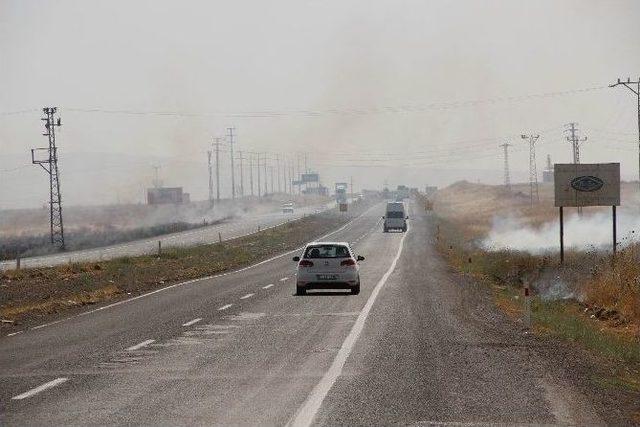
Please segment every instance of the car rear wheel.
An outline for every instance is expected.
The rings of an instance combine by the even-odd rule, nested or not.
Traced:
[[[306,288],[303,286],[296,286],[296,295],[306,295]]]
[[[358,283],[358,284],[351,288],[351,293],[352,295],[356,295],[360,293],[360,283]]]

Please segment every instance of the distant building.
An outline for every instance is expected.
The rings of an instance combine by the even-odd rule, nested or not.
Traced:
[[[147,189],[147,202],[149,205],[164,204],[175,204],[190,203],[190,197],[188,193],[184,193],[182,187],[157,187]]]
[[[543,171],[543,183],[553,183],[554,181],[554,169],[552,164],[550,155],[547,155],[547,165],[546,167]]]

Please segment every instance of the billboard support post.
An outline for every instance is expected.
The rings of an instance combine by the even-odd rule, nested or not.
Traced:
[[[613,253],[614,257],[615,257],[617,250],[617,229],[616,210],[616,206],[614,205],[613,204],[612,208],[613,234]]]
[[[560,234],[560,263],[563,264],[564,262],[564,234],[563,213],[563,208],[561,205],[559,208],[559,212]]]

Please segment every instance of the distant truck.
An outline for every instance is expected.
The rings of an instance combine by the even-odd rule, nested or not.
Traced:
[[[406,211],[405,206],[403,202],[388,202],[386,207],[383,225],[383,230],[385,233],[391,230],[400,230],[403,232],[407,232],[407,222],[408,216],[406,215]]]
[[[399,185],[397,186],[396,195],[396,199],[398,200],[402,200],[410,197],[410,188],[404,185]]]
[[[347,204],[347,192],[348,184],[346,183],[336,183],[335,186],[335,194],[336,202],[338,205]]]

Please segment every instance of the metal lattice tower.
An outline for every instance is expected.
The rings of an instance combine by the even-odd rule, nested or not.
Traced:
[[[580,155],[579,148],[581,143],[587,141],[587,137],[579,138],[578,135],[577,123],[571,123],[567,124],[568,129],[565,130],[565,132],[571,132],[571,135],[566,137],[567,141],[571,142],[572,146],[573,162],[575,164],[580,164]]]
[[[635,81],[631,81],[629,77],[626,82],[622,82],[619,78],[617,83],[610,85],[610,87],[615,87],[619,85],[623,85],[632,92],[636,95],[637,101],[638,130],[638,166],[639,186],[640,184],[640,78]]]
[[[229,126],[228,131],[228,142],[230,145],[231,172],[231,181],[232,197],[235,201],[236,195],[235,181],[234,158],[234,154],[233,150],[234,142],[234,128]]]
[[[512,145],[508,143],[503,144],[499,146],[502,147],[504,151],[504,184],[505,188],[507,191],[511,191],[510,174],[509,163],[508,152],[508,148]]]
[[[534,199],[534,193],[536,202],[539,202],[538,182],[537,175],[536,158],[535,149],[535,145],[540,135],[535,135],[521,135],[522,139],[528,140],[529,146],[529,174],[530,196],[530,203],[533,207]]]
[[[61,126],[61,118],[55,118],[57,107],[44,107],[43,111],[45,115],[41,120],[45,122],[44,125],[47,132],[42,135],[48,137],[48,147],[32,149],[32,163],[40,165],[49,175],[50,193],[50,238],[51,244],[57,246],[60,250],[65,250],[65,246],[61,196],[60,185],[57,150],[55,138],[55,128]],[[36,153],[41,153],[46,151],[46,158],[37,158]]]

